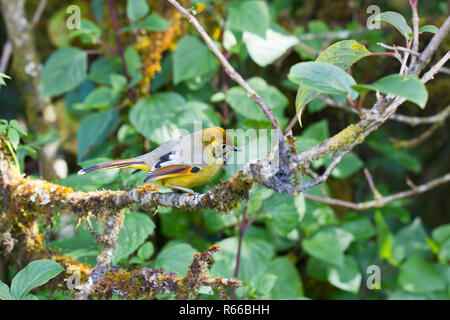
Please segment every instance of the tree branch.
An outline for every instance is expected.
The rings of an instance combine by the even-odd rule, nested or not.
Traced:
[[[329,205],[345,207],[355,210],[364,210],[372,208],[379,208],[384,206],[393,201],[409,197],[414,195],[423,193],[436,187],[443,184],[450,182],[450,173],[448,173],[441,177],[432,180],[427,183],[418,186],[414,189],[409,190],[401,192],[375,200],[363,202],[356,203],[337,199],[314,196],[314,195],[304,193],[304,197],[307,199],[327,204]]]
[[[217,47],[201,25],[195,17],[191,14],[175,0],[166,0],[170,3],[182,14],[187,18],[189,22],[197,31],[203,39],[207,45],[223,66],[225,70],[229,77],[238,83],[252,98],[261,108],[263,112],[266,116],[271,122],[274,128],[278,130],[281,135],[281,129],[278,122],[273,113],[271,109],[267,106],[257,92],[251,88],[251,87],[242,77],[231,65]]]

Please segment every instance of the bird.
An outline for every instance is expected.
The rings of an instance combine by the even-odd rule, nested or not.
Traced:
[[[191,134],[172,139],[162,144],[150,152],[133,158],[125,159],[97,164],[78,171],[78,175],[83,175],[91,172],[107,170],[117,168],[133,168],[146,171],[147,175],[144,182],[150,181],[154,181],[163,186],[172,190],[191,193],[196,193],[190,188],[204,183],[214,176],[221,166],[226,163],[229,156],[233,151],[241,151],[238,147],[234,145],[233,140],[226,130],[220,127],[211,127]]]

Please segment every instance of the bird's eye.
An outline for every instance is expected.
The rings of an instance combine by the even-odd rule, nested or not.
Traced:
[[[224,144],[222,144],[221,147],[222,150],[226,150],[227,146]]]

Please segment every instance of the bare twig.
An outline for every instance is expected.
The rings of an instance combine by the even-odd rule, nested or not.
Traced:
[[[417,5],[418,1],[416,0],[410,0],[410,4],[412,11],[413,32],[413,46],[412,48],[413,52],[418,52],[419,48],[419,18],[418,14]],[[412,65],[416,62],[417,56],[413,54],[411,61]]]
[[[329,198],[324,198],[304,193],[304,197],[307,199],[331,205],[345,207],[355,210],[364,210],[372,208],[377,208],[382,207],[389,203],[393,201],[412,196],[418,194],[423,193],[440,185],[450,182],[450,173],[448,173],[441,177],[432,180],[424,184],[418,186],[414,189],[401,192],[375,200],[357,203],[337,199]]]
[[[377,44],[382,47],[391,50],[398,51],[402,51],[410,53],[411,55],[420,56],[420,53],[419,53],[408,48],[397,46],[390,46],[380,42],[377,43]]]
[[[166,0],[170,3],[182,14],[187,18],[189,22],[197,31],[210,49],[224,67],[226,72],[230,78],[237,82],[253,99],[261,108],[265,115],[271,122],[274,128],[278,130],[281,135],[281,129],[278,122],[275,117],[271,109],[267,106],[259,95],[242,77],[231,65],[217,47],[201,25],[195,17],[191,14],[175,0]]]
[[[450,112],[450,104],[443,110],[436,115],[425,117],[416,117],[397,114],[392,115],[389,120],[393,120],[414,126],[428,124],[432,124],[436,122],[441,122],[446,119]],[[357,110],[349,106],[340,103],[332,99],[327,96],[322,96],[318,98],[321,99],[325,103],[330,106],[342,109],[346,111],[358,114]],[[362,113],[366,114],[371,110],[362,108]]]
[[[434,79],[434,75],[438,73],[441,68],[450,58],[450,51],[448,51],[430,70],[424,74],[422,78],[420,79],[425,83],[432,79]]]
[[[401,65],[401,68],[399,74],[404,74],[404,72],[408,70],[407,64],[410,52],[405,50],[404,55]],[[406,44],[408,51],[411,47],[412,41],[410,40],[406,40]]]
[[[433,37],[428,44],[419,57],[418,61],[411,67],[408,73],[413,74],[419,74],[430,60],[432,56],[437,49],[441,43],[447,36],[450,30],[450,16],[448,16],[442,25],[439,30]]]
[[[5,73],[12,53],[12,42],[9,40],[7,40],[4,45],[3,48],[1,57],[0,62],[0,71],[1,73]]]
[[[39,21],[41,17],[47,2],[47,0],[41,0],[36,10],[31,22],[31,27],[35,27],[36,25]]]
[[[302,192],[311,188],[326,181],[329,176],[334,169],[340,162],[345,155],[350,151],[352,147],[350,146],[349,146],[340,151],[339,155],[335,155],[332,161],[328,167],[323,174],[314,180],[300,185],[297,189],[297,192]]]
[[[285,135],[289,133],[298,121],[298,117],[296,113],[294,116],[286,127],[284,131],[284,133]]]
[[[401,140],[394,137],[390,139],[392,141],[395,148],[400,149],[408,149],[413,148],[419,145],[432,136],[432,135],[438,128],[442,126],[443,122],[436,122],[429,128],[421,134],[418,136],[414,138],[406,140]]]
[[[364,173],[368,182],[373,194],[374,194],[375,199],[379,199],[383,197],[377,189],[374,182],[372,177],[368,169],[366,168],[363,169]]]

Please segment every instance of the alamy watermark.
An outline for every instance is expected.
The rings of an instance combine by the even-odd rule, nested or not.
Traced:
[[[366,281],[366,285],[368,289],[373,290],[380,290],[381,288],[381,270],[379,266],[377,265],[369,265],[366,270],[366,273],[369,275]]]
[[[81,10],[79,6],[77,5],[71,5],[67,7],[66,12],[69,16],[66,20],[66,25],[69,30],[77,30],[81,29]]]

